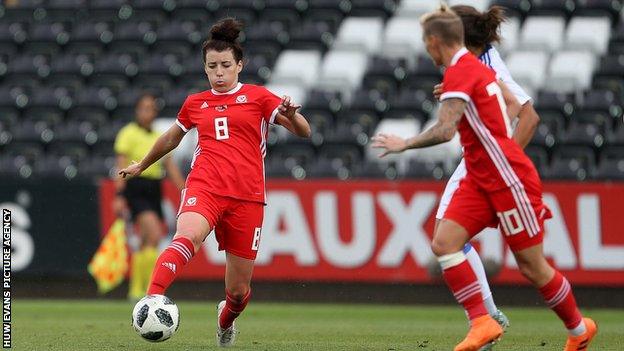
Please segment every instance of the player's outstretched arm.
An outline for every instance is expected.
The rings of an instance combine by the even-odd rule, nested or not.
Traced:
[[[311,136],[311,129],[309,124],[303,115],[301,115],[298,111],[301,107],[301,105],[293,103],[289,96],[283,96],[280,104],[278,107],[278,113],[275,122],[284,127],[294,134],[301,137],[308,138]]]
[[[410,149],[427,147],[450,141],[457,131],[457,126],[464,112],[466,104],[464,100],[457,98],[450,98],[442,101],[439,113],[439,117],[436,124],[424,132],[417,136],[406,139],[404,139],[394,135],[380,134],[372,138],[373,142],[371,146],[374,148],[386,149],[380,156],[380,158],[392,153],[398,153]]]
[[[513,137],[514,141],[523,148],[524,148],[528,145],[534,134],[540,121],[540,117],[535,110],[531,102],[530,101],[525,103],[522,107],[518,116],[519,120],[518,124],[514,132]]]
[[[127,167],[119,171],[118,174],[123,177],[129,176],[132,177],[140,175],[143,171],[165,155],[177,147],[185,134],[180,127],[174,124],[163,134],[159,137],[146,156],[138,163],[133,161],[133,163]]]

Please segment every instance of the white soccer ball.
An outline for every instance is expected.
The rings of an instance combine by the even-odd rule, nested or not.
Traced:
[[[179,327],[179,311],[177,305],[170,299],[163,295],[148,295],[143,298],[135,305],[132,315],[132,325],[139,335],[145,339],[152,342],[161,342],[170,338]]]

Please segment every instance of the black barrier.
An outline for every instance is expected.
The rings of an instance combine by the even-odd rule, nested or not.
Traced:
[[[98,189],[92,180],[74,180],[50,179],[34,181],[11,179],[1,179],[0,184],[0,208],[11,210],[11,231],[12,273],[17,277],[49,276],[56,277],[74,277],[87,276],[86,267],[98,244],[100,231],[98,205]]]

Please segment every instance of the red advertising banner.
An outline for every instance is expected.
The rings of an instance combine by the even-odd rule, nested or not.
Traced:
[[[399,181],[356,181],[322,180],[298,181],[268,181],[267,188],[268,205],[266,209],[260,248],[254,273],[254,280],[284,280],[425,283],[432,281],[427,268],[435,263],[430,244],[438,201],[444,186],[444,182]],[[624,235],[620,235],[624,224],[622,207],[624,196],[624,183],[591,183],[560,182],[545,184],[544,199],[555,217],[547,222],[544,249],[547,258],[575,284],[624,286]],[[500,263],[501,269],[491,283],[527,283],[516,268],[515,262],[497,229],[488,229],[473,240],[482,257]],[[186,279],[223,279],[225,255],[216,249],[216,243],[212,234],[181,276]],[[115,190],[111,181],[103,181],[101,188],[101,210],[103,229],[108,227],[113,220],[110,203]],[[177,210],[179,195],[170,183],[165,183],[166,206],[172,214]]]

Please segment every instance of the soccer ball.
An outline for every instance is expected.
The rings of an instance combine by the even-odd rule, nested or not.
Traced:
[[[148,295],[143,298],[135,305],[132,315],[132,325],[139,335],[145,339],[152,342],[161,342],[170,338],[179,327],[179,311],[177,305],[169,298],[163,295]]]

